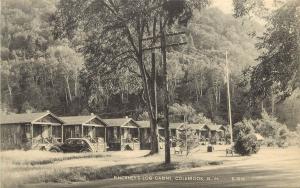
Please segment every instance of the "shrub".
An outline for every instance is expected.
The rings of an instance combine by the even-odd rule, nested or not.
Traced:
[[[267,146],[270,147],[274,147],[276,144],[276,140],[275,139],[271,137],[268,137],[264,139],[262,143],[262,144]]]
[[[239,122],[235,124],[234,123],[233,132],[233,138],[236,139],[241,136],[247,135],[251,133],[254,133],[254,129],[252,125],[252,120],[243,119],[243,121]]]
[[[225,142],[226,144],[230,144],[231,137],[230,132],[229,134],[226,130],[225,137]]]
[[[255,134],[251,133],[250,134],[242,135],[238,136],[238,137],[235,143],[234,148],[236,152],[237,153],[243,156],[248,155],[250,155],[254,153],[257,153],[259,149],[259,146]]]
[[[292,146],[295,145],[300,145],[300,134],[299,134],[295,131],[291,132],[290,131],[287,139],[288,144]]]
[[[288,145],[288,140],[287,140],[289,136],[289,132],[286,126],[282,126],[284,127],[280,127],[277,131],[276,137],[277,145],[280,147],[287,145]]]

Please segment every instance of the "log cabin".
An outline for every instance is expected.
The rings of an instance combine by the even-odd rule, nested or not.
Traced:
[[[45,111],[47,112],[33,113],[13,114],[5,115],[1,115],[0,121],[1,143],[1,150],[12,149],[33,148],[39,144],[45,144],[49,143],[62,142],[62,124],[65,122],[49,111]]]
[[[91,142],[92,143],[96,144],[99,151],[104,151],[107,149],[106,146],[106,128],[108,125],[105,121],[96,115],[92,114],[91,115],[83,116],[65,116],[59,117],[65,122],[63,125],[63,140],[65,140],[69,138],[88,138]]]
[[[127,118],[108,119],[104,119],[104,121],[108,124],[107,129],[107,139],[108,149],[111,151],[136,150],[140,149],[140,132],[139,127],[140,129],[140,125],[130,118],[125,117]]]
[[[221,125],[217,125],[211,124],[212,125],[202,124],[182,123],[170,123],[170,135],[171,139],[175,140],[179,138],[179,135],[180,131],[184,131],[186,129],[193,130],[195,141],[205,144],[209,143],[214,144],[222,142],[224,142],[226,127],[225,127]],[[173,142],[172,141],[172,145],[174,148],[177,144]]]
[[[136,121],[140,126],[139,131],[140,129],[140,149],[143,150],[147,150],[151,149],[151,136],[150,121]],[[160,126],[158,126],[159,142],[160,148],[162,149],[164,145],[163,143],[164,141],[164,128]]]
[[[185,123],[170,123],[169,126],[170,134],[170,138],[178,138],[178,129],[180,129],[183,125],[184,127]]]
[[[188,129],[189,130],[193,130],[194,136],[196,139],[200,140],[201,136],[201,129],[202,131],[201,127],[202,128],[200,124],[184,124],[182,125],[177,129],[182,130]]]
[[[204,124],[206,125],[201,125],[201,136],[200,141],[204,142],[205,143],[215,144],[223,142],[225,142],[225,137],[226,127],[225,127],[221,125],[217,125],[213,124],[208,125]]]
[[[176,147],[177,145],[177,141],[175,140],[179,139],[179,135],[180,133],[179,129],[187,123],[170,123],[169,126],[170,137],[171,143],[171,147]]]

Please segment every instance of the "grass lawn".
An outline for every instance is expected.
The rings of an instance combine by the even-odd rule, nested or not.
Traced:
[[[163,164],[164,157],[163,153],[151,156],[143,157],[150,151],[128,151],[116,152],[94,153],[54,153],[43,151],[16,151],[4,151],[0,153],[1,157],[1,164],[0,168],[1,176],[1,187],[15,187],[21,184],[31,183],[54,182],[73,182],[88,181],[100,179],[111,178],[114,176],[121,176],[135,174],[139,174],[177,169],[201,167],[201,166],[222,164],[222,160],[202,160],[196,155],[192,155],[187,157],[184,155],[172,155],[172,164],[168,165]]]

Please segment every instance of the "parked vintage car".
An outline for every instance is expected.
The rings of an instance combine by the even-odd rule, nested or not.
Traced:
[[[64,143],[60,144],[56,144],[49,147],[47,150],[51,152],[95,152],[99,151],[97,146],[100,144],[91,142],[89,139],[85,138],[68,138],[70,139],[66,139]]]

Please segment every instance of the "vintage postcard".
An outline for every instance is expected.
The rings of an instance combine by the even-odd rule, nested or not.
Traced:
[[[1,98],[0,119],[0,188],[125,188],[139,187],[143,188],[162,187],[252,188],[300,188],[300,0],[1,0],[1,33],[0,94]]]

